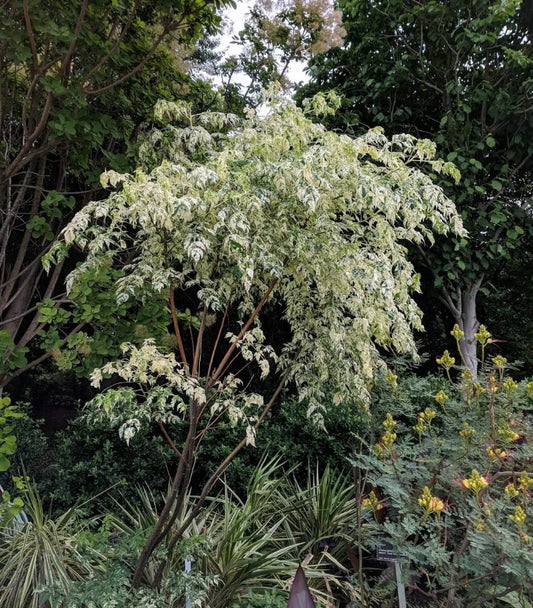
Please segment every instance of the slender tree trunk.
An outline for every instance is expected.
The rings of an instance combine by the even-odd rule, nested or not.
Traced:
[[[463,365],[469,369],[473,375],[474,379],[477,379],[478,372],[477,341],[475,337],[480,325],[477,316],[477,296],[484,277],[480,277],[477,281],[464,288],[457,287],[454,299],[447,290],[444,290],[444,294],[441,299],[451,313],[455,322],[464,334],[460,341],[461,354]]]

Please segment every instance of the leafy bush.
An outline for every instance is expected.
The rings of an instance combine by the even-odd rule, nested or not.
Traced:
[[[532,427],[523,411],[531,407],[533,383],[515,382],[507,373],[507,361],[500,355],[483,364],[483,374],[476,380],[467,369],[455,366],[455,359],[447,351],[438,360],[447,377],[399,380],[389,372],[388,383],[377,394],[373,412],[382,423],[360,441],[362,448],[352,459],[360,472],[360,514],[373,534],[365,541],[367,550],[374,551],[381,540],[389,541],[398,555],[405,556],[405,569],[413,597],[429,598],[432,606],[454,606],[485,607],[516,592],[530,598],[533,587],[533,507],[530,494],[533,478],[530,472],[533,460]],[[477,335],[483,350],[490,344],[490,335],[482,326]],[[454,372],[458,374],[458,383],[450,381]]]
[[[113,511],[104,517],[98,531],[85,530],[77,536],[77,550],[105,555],[105,559],[98,571],[80,581],[72,582],[61,594],[57,589],[55,597],[68,608],[105,608],[126,606],[183,608],[186,596],[194,606],[217,608],[271,607],[278,608],[286,606],[290,582],[302,557],[313,547],[316,556],[307,555],[306,573],[318,606],[328,606],[333,597],[331,589],[335,589],[338,595],[348,596],[336,569],[330,567],[337,562],[321,542],[326,537],[330,547],[341,547],[341,541],[350,538],[353,528],[354,497],[345,476],[328,471],[322,475],[317,472],[307,477],[307,484],[287,483],[280,459],[260,461],[248,483],[245,500],[240,498],[227,486],[220,496],[210,499],[189,527],[185,538],[175,546],[170,561],[166,561],[168,545],[156,553],[149,562],[146,581],[149,585],[161,565],[165,564],[164,576],[158,589],[134,589],[131,585],[131,573],[146,536],[156,521],[159,500],[155,494],[144,488],[138,488],[135,498],[118,500]],[[193,507],[195,498],[190,496],[173,525],[178,527]],[[298,518],[302,505],[309,498],[308,510]],[[192,561],[192,568],[186,572],[185,558]]]
[[[25,472],[30,478],[41,478],[45,473],[46,469],[50,463],[49,456],[50,445],[47,437],[41,428],[43,423],[43,420],[37,420],[31,417],[31,404],[23,402],[17,404],[17,408],[23,415],[12,422],[12,430],[17,439],[16,450],[13,459],[13,463],[15,468],[19,467],[23,464]]]
[[[140,433],[127,446],[119,437],[116,431],[103,424],[89,424],[81,417],[71,422],[67,430],[61,432],[56,435],[53,458],[54,462],[41,480],[41,487],[49,499],[53,500],[56,510],[65,509],[76,503],[89,501],[88,509],[101,512],[104,508],[113,506],[112,495],[106,492],[113,487],[119,486],[123,495],[130,497],[135,494],[135,485],[148,482],[155,488],[165,488],[169,479],[165,465],[170,459],[170,449],[164,442],[163,438],[150,432]],[[95,496],[101,494],[99,501],[91,501]]]

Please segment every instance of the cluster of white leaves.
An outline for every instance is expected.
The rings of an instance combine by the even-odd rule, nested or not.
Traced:
[[[277,363],[278,357],[273,347],[269,344],[265,344],[265,336],[260,326],[256,325],[246,332],[240,341],[237,334],[227,333],[225,337],[231,343],[235,343],[242,356],[245,361],[255,361],[260,371],[260,375],[261,379],[265,379],[271,372],[271,366]]]
[[[191,107],[189,103],[180,100],[172,102],[167,100],[158,100],[154,108],[154,118],[161,122],[168,122],[175,121],[180,122],[184,121],[190,123],[192,119]]]
[[[381,347],[415,354],[412,330],[421,328],[421,314],[411,298],[419,280],[407,258],[405,243],[431,240],[433,231],[465,234],[453,204],[420,168],[420,162],[428,162],[433,170],[454,173],[450,166],[432,161],[433,144],[406,136],[395,136],[391,141],[377,128],[358,138],[337,135],[310,120],[303,111],[284,99],[264,117],[252,116],[224,138],[213,139],[208,130],[221,125],[222,117],[204,114],[187,127],[173,127],[173,140],[181,142],[179,152],[170,147],[169,157],[150,173],[140,170],[122,180],[121,189],[102,202],[87,205],[64,231],[66,241],[85,247],[88,256],[71,277],[71,285],[82,275],[111,260],[125,272],[116,286],[117,300],[151,298],[172,288],[194,288],[200,308],[219,315],[230,300],[242,319],[253,311],[271,284],[276,283],[270,298],[279,301],[290,335],[278,360],[256,324],[238,344],[242,357],[256,362],[265,376],[274,364],[288,374],[315,413],[323,406],[326,391],[333,393],[336,403],[347,400],[366,401]],[[184,369],[169,355],[160,353],[152,342],[138,348],[128,345],[128,358],[104,367],[104,373],[120,375],[125,381],[153,385],[153,378],[163,377],[186,398],[207,401],[199,383],[194,389]],[[314,103],[324,113],[326,100]],[[224,410],[243,409],[228,402]],[[170,109],[162,106],[160,110],[170,117]]]
[[[121,439],[125,441],[128,446],[130,441],[141,428],[141,424],[139,420],[133,417],[119,427],[119,435]]]

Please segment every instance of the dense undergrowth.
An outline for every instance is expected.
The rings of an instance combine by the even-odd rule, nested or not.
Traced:
[[[131,589],[131,570],[162,504],[168,479],[165,469],[168,449],[157,434],[139,433],[127,447],[111,431],[89,425],[80,417],[56,441],[53,456],[35,424],[24,417],[13,422],[28,475],[34,479],[21,493],[30,522],[15,534],[4,532],[0,544],[0,605],[21,608],[37,606],[92,608],[182,606],[186,604],[213,608],[284,607],[296,565],[303,562],[317,606],[396,606],[396,586],[390,565],[376,560],[376,548],[385,541],[400,559],[409,606],[530,608],[532,604],[533,556],[531,491],[533,382],[512,380],[512,368],[502,356],[483,356],[481,375],[476,379],[447,352],[439,359],[442,375],[420,377],[409,371],[388,372],[374,388],[371,409],[331,408],[326,432],[310,424],[301,405],[286,397],[258,435],[258,446],[242,453],[172,553],[159,588],[150,588],[150,577],[157,571],[165,546],[151,558],[144,588]],[[196,475],[204,477],[232,443],[236,428],[220,428],[198,456]],[[178,527],[196,500],[193,491],[173,522]],[[479,332],[483,352],[490,348],[490,335]]]

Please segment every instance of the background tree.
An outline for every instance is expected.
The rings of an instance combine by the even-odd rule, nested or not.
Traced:
[[[419,312],[411,297],[418,283],[402,242],[431,239],[432,230],[462,232],[461,223],[452,204],[416,165],[427,161],[435,171],[452,170],[447,164],[431,160],[435,148],[429,142],[398,135],[389,141],[378,130],[356,139],[328,132],[287,101],[281,101],[263,118],[250,117],[240,126],[237,117],[211,113],[194,116],[187,105],[159,102],[156,114],[169,125],[156,131],[141,152],[150,159],[160,154],[162,140],[168,156],[151,173],[138,169],[133,176],[107,172],[104,182],[121,187],[106,200],[89,203],[63,231],[65,243],[58,242],[47,259],[61,262],[69,245],[76,244],[85,249],[85,258],[66,282],[72,294],[90,278],[93,292],[110,291],[120,306],[127,301],[149,301],[167,313],[172,335],[138,344],[123,344],[124,357],[93,372],[92,379],[96,386],[108,375],[123,379],[126,385],[103,393],[93,400],[90,415],[119,427],[120,435],[128,442],[143,422],[158,424],[178,459],[169,495],[138,562],[133,582],[139,586],[155,549],[165,540],[167,549],[152,583],[158,584],[175,547],[220,475],[244,446],[254,442],[256,430],[286,383],[292,382],[312,414],[319,415],[326,401],[326,386],[336,404],[357,398],[362,406],[367,402],[374,367],[381,364],[380,348],[414,353],[413,328],[421,326]],[[193,510],[182,514],[198,448],[211,429],[221,424],[241,425],[243,438],[210,475]],[[183,418],[189,429],[184,443],[178,447],[166,431],[166,424]],[[99,272],[112,267],[121,273],[116,282],[98,286]],[[286,327],[284,343],[276,345],[268,328],[282,324]],[[314,112],[330,111],[324,97],[314,99]],[[264,383],[269,376],[273,378],[267,391]]]
[[[224,4],[223,0],[180,1],[164,0],[111,3],[101,0],[71,4],[38,0],[9,0],[2,3],[2,21],[0,25],[0,209],[0,388],[14,375],[44,359],[68,339],[75,339],[76,332],[88,321],[89,312],[64,317],[70,331],[46,334],[45,353],[27,362],[28,345],[58,313],[57,308],[65,298],[62,265],[57,266],[49,277],[43,275],[40,259],[75,210],[99,193],[98,175],[105,169],[126,170],[133,169],[131,149],[139,126],[150,115],[157,99],[183,97],[190,93],[192,82],[177,70],[174,50],[179,43],[194,41],[204,31],[211,31],[218,22],[215,10]]]
[[[456,163],[463,177],[457,185],[445,178],[438,181],[458,206],[470,236],[468,241],[461,238],[437,241],[437,247],[421,249],[419,261],[430,269],[438,295],[454,320],[465,333],[462,348],[466,363],[475,374],[477,369],[475,334],[478,328],[478,296],[482,290],[486,295],[498,289],[497,277],[506,277],[505,268],[511,259],[515,262],[532,246],[533,228],[531,205],[532,188],[533,118],[531,95],[533,88],[533,46],[531,42],[530,3],[518,0],[490,2],[475,0],[430,1],[426,2],[389,0],[340,0],[347,35],[345,46],[314,58],[310,68],[312,83],[298,92],[301,99],[318,90],[334,89],[345,97],[341,116],[328,123],[353,132],[381,123],[389,133],[407,132],[437,141],[439,157]]]
[[[342,44],[345,32],[342,26],[340,11],[335,10],[331,0],[270,0],[266,2],[256,2],[247,10],[244,26],[233,37],[229,48],[225,52],[215,49],[220,40],[204,39],[199,46],[196,56],[200,70],[214,75],[221,84],[221,92],[229,111],[241,113],[246,107],[255,107],[261,102],[263,90],[276,82],[287,92],[295,87],[293,70],[297,64],[302,66],[310,57]]]

